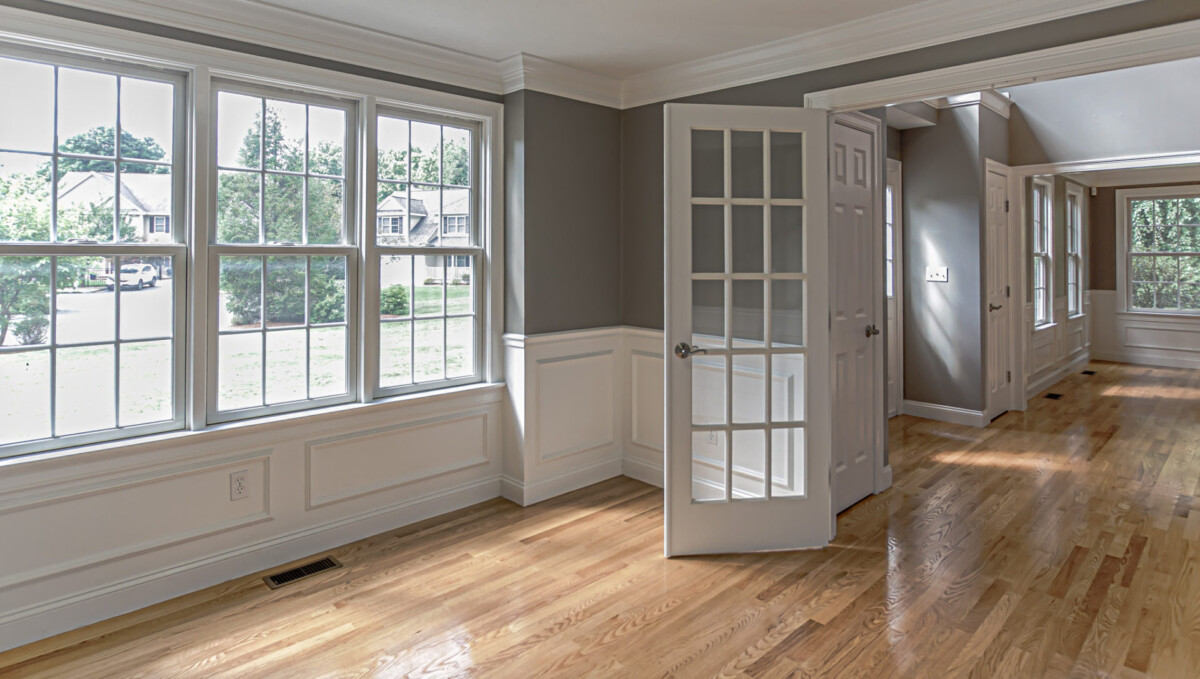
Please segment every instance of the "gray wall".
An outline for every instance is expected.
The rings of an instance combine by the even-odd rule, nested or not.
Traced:
[[[904,312],[904,378],[906,399],[973,410],[984,409],[981,247],[981,212],[983,160],[981,155],[979,106],[939,110],[938,126],[906,130],[900,135],[904,162]],[[925,282],[926,266],[949,266],[948,283]]]
[[[508,272],[511,296],[524,295],[523,303],[513,300],[523,311],[523,319],[515,308],[506,315],[507,331],[533,334],[616,325],[621,323],[620,165],[621,133],[618,110],[532,91],[524,91],[522,105],[511,110],[512,118],[522,117],[523,164],[510,157],[508,167],[515,176],[506,178],[510,199],[523,201],[506,209],[511,220],[506,224],[510,246],[524,248],[519,252],[509,250]]]
[[[1200,148],[1200,125],[1196,124],[1196,112],[1200,107],[1200,59],[1189,59],[1014,87],[1008,91],[1015,104],[1012,122],[1011,153],[1014,165],[1035,164],[1190,151]]]
[[[778,106],[801,106],[806,93],[1006,56],[1200,18],[1200,3],[1192,0],[1145,0],[1137,3],[1031,26],[831,68],[684,98],[683,102]],[[626,202],[622,205],[623,294],[622,319],[626,324],[652,328],[663,328],[662,281],[663,277],[662,128],[662,103],[622,111],[621,115],[622,137],[625,141],[622,156],[622,183]],[[647,266],[632,266],[632,262],[644,262]]]
[[[895,128],[887,127],[885,132],[886,136],[886,158],[896,160],[902,160],[902,154],[900,140],[901,131]]]

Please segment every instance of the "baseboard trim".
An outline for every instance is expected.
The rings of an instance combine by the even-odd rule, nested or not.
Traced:
[[[1093,352],[1091,359],[1156,367],[1163,367],[1193,369],[1200,369],[1200,357],[1193,358],[1174,356],[1166,356],[1145,352],[1128,351],[1124,352]]]
[[[949,406],[908,400],[903,401],[903,414],[938,421],[980,428],[985,427],[990,423],[984,412],[964,409]]]
[[[661,488],[664,486],[664,471],[662,461],[656,462],[627,456],[622,459],[622,471],[624,476]]]
[[[603,481],[622,475],[622,457],[616,456],[561,475],[528,483],[523,483],[517,479],[507,476],[501,476],[501,496],[524,507]]]
[[[267,540],[221,552],[3,614],[0,618],[0,652],[57,634],[105,620],[301,558],[407,525],[499,497],[501,493],[501,478],[490,476],[356,515],[290,532]]]
[[[1092,358],[1088,351],[1084,351],[1081,355],[1071,360],[1039,378],[1029,383],[1026,389],[1026,400],[1030,399],[1056,384],[1068,374],[1084,367]]]
[[[890,464],[883,468],[875,492],[877,494],[881,493],[889,489],[893,484],[893,471]]]

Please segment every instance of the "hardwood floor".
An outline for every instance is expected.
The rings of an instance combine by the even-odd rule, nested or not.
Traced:
[[[821,552],[663,559],[661,491],[628,479],[616,479],[525,509],[499,499],[334,550],[346,567],[272,592],[256,576],[242,579],[1,655],[0,675],[26,677],[392,677],[403,676],[836,677],[1200,677],[1200,372],[1095,363],[1096,376],[1073,375],[1052,389],[1065,395],[1059,402],[1036,397],[1026,413],[1008,413],[984,430],[903,417],[893,419],[890,434],[895,487],[841,514],[836,543]]]

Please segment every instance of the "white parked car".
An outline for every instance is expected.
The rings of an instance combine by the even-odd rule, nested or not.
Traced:
[[[120,283],[123,288],[132,288],[141,289],[147,286],[154,287],[158,281],[158,276],[155,267],[149,264],[131,264],[122,266],[120,270]],[[107,290],[114,290],[114,276],[110,274],[105,276]]]

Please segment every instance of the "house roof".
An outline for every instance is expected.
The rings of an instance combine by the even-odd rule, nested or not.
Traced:
[[[172,175],[166,174],[123,173],[121,177],[121,210],[153,215],[169,215],[171,211]],[[59,203],[69,206],[87,204],[102,204],[113,199],[114,173],[90,171],[67,172],[60,181]]]

